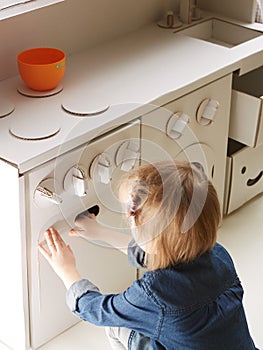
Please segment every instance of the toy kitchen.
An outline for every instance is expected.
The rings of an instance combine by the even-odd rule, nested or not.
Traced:
[[[76,253],[81,273],[91,279],[104,292],[116,292],[125,289],[136,277],[136,271],[127,264],[125,256],[111,248],[67,236],[77,214],[88,210],[98,212],[98,220],[107,227],[129,231],[124,225],[122,211],[113,188],[119,177],[137,164],[165,159],[175,159],[199,162],[217,189],[223,213],[228,215],[263,190],[263,168],[259,161],[263,154],[262,94],[263,62],[263,25],[253,21],[254,1],[244,1],[246,11],[221,10],[213,0],[194,2],[181,0],[179,8],[165,9],[158,20],[124,35],[67,56],[66,73],[61,83],[54,89],[44,93],[29,89],[17,74],[0,81],[0,128],[1,154],[0,158],[2,238],[0,249],[1,274],[3,286],[0,291],[1,315],[0,340],[14,350],[36,349],[79,321],[66,307],[64,286],[38,252],[37,246],[43,239],[43,232],[52,225],[57,228]]]

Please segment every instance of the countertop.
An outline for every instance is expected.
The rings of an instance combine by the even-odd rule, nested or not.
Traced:
[[[17,92],[17,88],[22,83],[18,76],[0,82],[0,96],[14,104],[15,110],[9,115],[0,119],[0,137],[1,143],[0,158],[16,167],[19,173],[24,173],[45,162],[106,132],[132,120],[150,111],[217,79],[235,71],[243,74],[262,65],[263,61],[263,35],[232,48],[228,48],[184,35],[171,29],[164,29],[153,24],[138,31],[67,58],[66,74],[63,80],[63,90],[59,93],[49,97],[35,98],[24,96]],[[43,123],[57,123],[60,128],[60,132],[52,138],[32,141],[17,139],[9,133],[10,126],[20,124],[25,125],[34,132],[34,128],[40,128]],[[71,114],[63,109],[63,105],[95,111],[101,109],[107,109],[102,113],[85,117]],[[263,25],[257,24],[245,25],[263,32]]]

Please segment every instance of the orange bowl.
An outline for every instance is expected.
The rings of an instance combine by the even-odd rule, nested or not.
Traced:
[[[17,58],[17,62],[20,75],[25,84],[30,88],[34,90],[41,91],[45,91],[54,89],[60,82],[64,76],[66,64],[66,56],[64,52],[55,48],[34,48],[22,52],[18,54]]]

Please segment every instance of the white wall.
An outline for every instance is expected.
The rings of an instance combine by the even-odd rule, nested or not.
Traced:
[[[16,59],[16,55],[21,51],[30,47],[45,46],[52,46],[57,47],[65,51],[68,55],[73,53],[118,36],[137,29],[149,23],[157,20],[161,15],[163,8],[163,0],[141,0],[137,2],[130,0],[65,0],[65,2],[54,5],[11,18],[0,21],[0,80],[4,79],[17,74]]]

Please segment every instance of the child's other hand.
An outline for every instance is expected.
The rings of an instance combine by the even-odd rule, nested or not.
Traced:
[[[76,227],[70,230],[70,235],[73,236],[77,236],[82,237],[88,240],[98,240],[99,238],[99,233],[101,228],[100,224],[96,221],[96,217],[94,214],[90,214],[87,216],[83,215],[77,218],[76,222],[75,220]]]
[[[69,245],[66,244],[58,232],[53,228],[49,228],[45,233],[45,237],[47,245],[49,250],[48,250],[41,244],[38,245],[39,250],[49,263],[58,276],[61,278],[67,288],[76,281],[81,279],[81,277],[77,270],[76,265],[75,258],[74,254]]]

